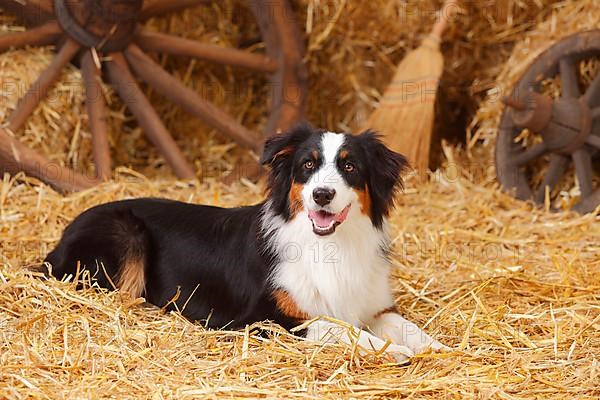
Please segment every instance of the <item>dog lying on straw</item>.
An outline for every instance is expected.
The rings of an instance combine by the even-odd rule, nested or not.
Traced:
[[[386,218],[393,207],[393,196],[402,185],[401,174],[406,164],[405,158],[387,148],[374,133],[368,131],[356,136],[319,130],[303,125],[267,140],[261,162],[271,167],[266,200],[258,205],[231,209],[197,205],[161,199],[139,199],[113,202],[89,209],[76,218],[66,229],[60,243],[46,258],[54,276],[62,278],[86,269],[104,288],[116,288],[135,297],[143,296],[152,304],[180,310],[190,320],[202,320],[210,328],[239,328],[258,321],[271,320],[288,329],[307,323],[298,333],[313,341],[357,341],[361,348],[387,352],[400,362],[429,348],[440,349],[446,348],[396,312],[389,282],[388,238],[386,234]],[[352,326],[348,329],[332,322],[330,318],[341,320]],[[178,300],[171,301],[179,290]]]

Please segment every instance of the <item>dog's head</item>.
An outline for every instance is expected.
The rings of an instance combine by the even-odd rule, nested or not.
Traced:
[[[272,166],[269,181],[269,195],[274,212],[288,221],[297,217],[306,218],[306,223],[312,224],[313,232],[321,236],[330,235],[353,214],[367,216],[376,228],[381,228],[383,221],[393,206],[394,193],[402,186],[401,173],[406,165],[406,160],[403,156],[388,149],[374,132],[367,131],[355,136],[350,134],[329,132],[314,129],[307,125],[301,125],[288,132],[272,137],[266,142],[261,164]]]

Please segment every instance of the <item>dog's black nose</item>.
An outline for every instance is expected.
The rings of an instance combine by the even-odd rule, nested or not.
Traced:
[[[334,189],[320,188],[316,188],[313,192],[313,198],[315,202],[316,203],[321,206],[324,206],[330,203],[333,199],[336,193]]]

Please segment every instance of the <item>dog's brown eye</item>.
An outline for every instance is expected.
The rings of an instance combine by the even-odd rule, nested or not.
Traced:
[[[312,170],[314,167],[314,161],[310,160],[304,163],[304,168],[308,170]]]
[[[347,162],[344,167],[345,171],[349,173],[353,172],[355,171],[355,167],[353,163]]]

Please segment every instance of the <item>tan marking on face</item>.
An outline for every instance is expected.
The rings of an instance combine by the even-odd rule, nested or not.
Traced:
[[[276,290],[273,294],[278,310],[284,315],[294,319],[303,320],[307,320],[311,317],[305,312],[300,309],[296,303],[286,291],[282,290]]]
[[[320,155],[318,151],[317,150],[313,150],[311,153],[311,156],[312,154],[314,160],[318,160]]]
[[[304,209],[302,197],[302,191],[304,187],[303,185],[295,182],[293,182],[289,194],[289,203],[290,213],[293,218],[295,216]]]
[[[366,215],[371,216],[372,204],[370,194],[367,185],[363,190],[357,189],[352,189],[354,190],[358,197],[359,202],[361,206],[361,212]]]
[[[136,298],[141,297],[145,290],[145,270],[142,256],[126,257],[126,261],[122,263],[120,271],[117,281],[117,286],[121,292],[128,293],[131,297]]]
[[[347,150],[342,150],[339,155],[340,159],[342,159],[342,160],[347,158],[349,154]]]

